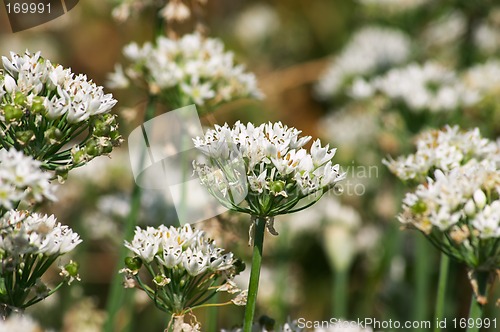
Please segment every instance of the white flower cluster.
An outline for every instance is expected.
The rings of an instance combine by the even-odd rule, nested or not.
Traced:
[[[342,109],[337,111],[329,113],[320,121],[319,126],[320,131],[328,141],[347,149],[353,149],[361,145],[372,142],[379,129],[378,118],[374,112],[350,110],[348,109]]]
[[[483,21],[479,21],[473,32],[474,34],[474,40],[475,44],[479,50],[487,55],[496,55],[500,47],[500,33],[499,29],[500,25],[500,6],[491,6],[488,10],[488,15]]]
[[[216,247],[216,242],[207,240],[203,231],[193,229],[190,225],[186,225],[182,228],[168,227],[161,225],[157,228],[149,227],[145,229],[137,228],[132,242],[125,242],[125,246],[142,259],[144,263],[150,263],[154,260],[167,269],[181,269],[186,271],[190,276],[195,277],[207,271],[220,272],[225,271],[233,267],[235,260],[232,253],[228,253],[224,254],[224,249]]]
[[[25,99],[24,103],[27,108],[45,107],[48,118],[60,118],[65,116],[68,122],[72,123],[84,121],[93,115],[108,113],[117,101],[113,99],[111,94],[104,94],[103,88],[88,80],[86,76],[81,74],[77,75],[73,74],[70,69],[65,69],[60,65],[55,65],[40,56],[40,52],[33,54],[26,52],[23,56],[11,52],[11,58],[2,57],[4,72],[0,77],[0,96],[2,100],[1,106],[9,105],[16,99],[16,95],[19,91]],[[0,119],[5,120],[6,113],[0,112]]]
[[[469,88],[476,91],[483,97],[492,94],[497,94],[500,89],[500,61],[497,59],[491,59],[483,63],[474,66],[467,69],[464,74],[463,77],[464,84]]]
[[[42,215],[42,214],[11,210],[4,215],[0,222],[0,249],[4,255],[10,257],[21,256],[27,254],[31,254],[49,256],[60,256],[72,250],[82,242],[78,234],[72,231],[72,229],[65,225],[61,225],[54,216]]]
[[[432,112],[437,112],[452,111],[458,108],[470,106],[477,102],[479,98],[477,92],[468,88],[463,83],[455,72],[444,67],[434,62],[427,62],[421,65],[414,63],[402,68],[397,68],[390,70],[387,74],[375,78],[368,82],[361,79],[354,83],[352,92],[353,98],[363,98],[370,97],[377,92],[396,102],[401,102],[413,112],[421,112],[425,110]],[[356,93],[356,91],[363,91],[363,93]],[[364,89],[359,89],[360,85]]]
[[[15,205],[21,201],[26,201],[30,203],[40,202],[44,199],[55,200],[54,192],[55,186],[50,184],[51,174],[40,169],[42,163],[12,148],[8,150],[4,149],[0,149],[0,211],[16,208]]]
[[[320,79],[316,87],[316,91],[319,97],[326,99],[334,96],[341,92],[344,87],[355,77],[372,75],[382,70],[385,70],[394,65],[403,63],[408,60],[411,50],[411,42],[409,37],[401,31],[393,29],[375,26],[370,26],[362,29],[356,33],[348,44],[340,54],[332,60],[332,62]]]
[[[481,160],[486,159],[499,163],[500,152],[498,144],[482,137],[478,128],[463,133],[458,126],[451,127],[447,126],[441,130],[431,130],[421,133],[416,142],[417,149],[416,153],[408,156],[402,156],[394,160],[385,160],[383,161],[394,175],[403,180],[412,180],[421,181],[428,177],[433,170],[437,169],[447,172],[465,163],[471,159]]]
[[[185,35],[178,40],[172,40],[162,36],[157,39],[155,45],[148,43],[141,47],[134,43],[127,45],[124,49],[124,54],[132,63],[124,72],[121,66],[116,66],[116,72],[110,75],[109,86],[115,88],[125,88],[130,84],[129,79],[136,82],[141,80],[148,86],[150,94],[159,94],[166,99],[173,108],[195,103],[198,107],[208,110],[222,103],[241,98],[262,98],[262,94],[257,87],[256,79],[253,74],[245,72],[244,66],[234,64],[234,53],[225,51],[223,43],[219,39],[205,38],[198,33]]]
[[[130,17],[139,13],[149,7],[155,7],[158,11],[158,15],[167,21],[168,23],[173,22],[183,22],[191,17],[191,9],[181,0],[115,0],[117,6],[113,9],[112,14],[114,19],[120,22],[126,21]],[[207,0],[192,0],[192,2],[197,2],[202,5],[205,4]]]
[[[403,211],[399,218],[402,223],[413,226],[428,235],[430,239],[450,255],[472,267],[477,268],[496,269],[500,263],[500,249],[496,244],[500,234],[500,203],[499,199],[500,187],[500,174],[495,163],[485,160],[479,162],[473,159],[466,164],[456,168],[445,174],[440,169],[435,172],[435,179],[429,179],[428,183],[419,185],[414,193],[408,193],[403,202]],[[443,238],[442,233],[448,235]]]
[[[6,319],[0,319],[0,332],[42,332],[44,331],[34,319],[29,316],[16,314],[10,316]]]
[[[204,137],[197,137],[194,141],[195,147],[201,151],[208,159],[207,164],[194,162],[195,171],[199,174],[204,186],[216,197],[225,202],[233,209],[254,215],[265,215],[269,217],[289,212],[302,198],[318,192],[322,194],[333,187],[336,183],[344,178],[345,174],[339,174],[339,165],[331,163],[337,149],[330,149],[328,144],[323,148],[319,139],[313,142],[309,152],[302,147],[312,138],[309,136],[299,137],[301,131],[294,128],[290,128],[280,122],[263,124],[257,127],[250,123],[245,125],[238,122],[231,128],[226,124],[207,131]],[[238,186],[244,186],[248,183],[246,200],[249,205],[248,209],[237,207],[237,202],[232,202],[229,191]],[[241,161],[241,168],[223,164],[233,160]]]

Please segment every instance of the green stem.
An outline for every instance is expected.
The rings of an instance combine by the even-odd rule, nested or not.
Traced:
[[[469,275],[472,284],[474,289],[472,293],[470,306],[469,317],[469,322],[472,318],[473,324],[469,325],[467,332],[480,332],[479,324],[475,323],[477,319],[482,319],[483,313],[483,305],[479,302],[487,299],[488,288],[491,276],[489,271],[472,271]]]
[[[444,317],[444,308],[446,296],[446,288],[448,276],[449,267],[450,259],[448,255],[444,253],[441,253],[439,274],[438,289],[436,301],[435,312],[435,317],[436,321],[441,321]],[[436,324],[434,328],[434,332],[438,332],[442,329]]]
[[[333,304],[333,317],[345,319],[347,318],[347,303],[348,283],[349,267],[341,270],[336,270],[333,274],[334,279],[333,282],[333,292],[332,296]]]
[[[217,331],[217,321],[218,317],[217,312],[218,314],[217,306],[219,306],[218,299],[218,294],[217,294],[212,298],[211,303],[204,305],[208,307],[207,312],[207,331]]]
[[[476,319],[481,319],[483,314],[483,310],[482,305],[481,305],[477,302],[474,292],[471,297],[471,300],[469,314],[469,319],[473,319],[474,323],[466,330],[469,332],[479,332],[480,328],[478,326],[480,325],[475,324]]]
[[[427,319],[428,298],[430,281],[430,265],[431,261],[429,258],[430,253],[427,240],[422,236],[418,236],[416,239],[416,249],[415,276],[416,287],[414,317],[412,318],[416,321],[422,321]]]
[[[130,317],[130,322],[132,321],[131,292],[126,292],[124,287],[122,286],[123,276],[117,272],[121,267],[122,264],[128,253],[128,249],[122,245],[120,246],[118,264],[114,278],[112,282],[110,292],[108,296],[107,311],[108,316],[104,326],[104,332],[111,332],[115,331],[116,320],[119,309],[129,313],[128,315],[124,315],[124,317]],[[132,239],[140,211],[142,191],[140,187],[135,183],[134,186],[131,197],[131,204],[130,211],[125,223],[124,235],[124,239],[129,241]],[[154,117],[155,107],[154,97],[150,96],[148,100],[144,117],[144,122],[148,121]],[[143,150],[140,159],[140,163],[143,163],[146,156],[146,150]],[[126,328],[125,328],[120,331],[125,332],[130,330],[131,324],[128,324]]]
[[[251,332],[255,312],[256,304],[259,282],[263,248],[264,234],[266,222],[266,219],[262,217],[257,217],[255,220],[255,228],[253,250],[252,262],[248,293],[247,304],[245,309],[244,328],[244,332]]]

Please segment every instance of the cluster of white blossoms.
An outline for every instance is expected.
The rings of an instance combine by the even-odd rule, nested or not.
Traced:
[[[27,51],[22,55],[11,53],[10,58],[2,57],[3,68],[0,72],[0,135],[2,147],[20,150],[36,159],[44,161],[44,168],[55,170],[64,175],[72,168],[82,165],[87,161],[97,156],[110,153],[113,147],[121,142],[115,119],[109,112],[116,103],[111,94],[105,94],[102,87],[88,80],[86,76],[81,74],[77,75],[59,65],[55,65],[40,56],[40,52],[32,54]],[[85,137],[76,143],[77,137]]]
[[[161,225],[157,228],[149,227],[145,229],[137,228],[133,240],[129,244],[127,241],[124,245],[142,259],[143,263],[149,263],[155,260],[167,269],[183,269],[192,277],[198,276],[208,270],[216,272],[220,272],[230,269],[233,265],[235,261],[232,253],[223,254],[224,250],[215,246],[215,242],[207,240],[203,231],[193,229],[190,225],[186,225],[182,228],[168,227]]]
[[[55,186],[51,185],[50,181],[51,177],[50,173],[42,171],[41,166],[42,163],[14,149],[0,149],[0,218],[3,211],[16,208],[18,203],[22,201],[30,203],[35,203],[40,202],[44,199],[55,200],[54,192]]]
[[[0,220],[0,252],[2,257],[15,258],[20,258],[26,255],[60,256],[73,250],[76,246],[82,242],[78,234],[74,232],[69,227],[58,222],[56,218],[52,215],[42,215],[42,214],[11,210],[4,215]]]
[[[391,70],[384,75],[375,78],[369,81],[359,80],[353,85],[352,94],[354,98],[362,98],[371,97],[373,94],[378,93],[394,101],[403,103],[410,111],[415,112],[429,111],[432,112],[441,112],[452,111],[462,107],[466,107],[475,104],[479,99],[477,92],[469,88],[463,83],[455,72],[444,67],[434,62],[427,62],[421,65],[414,63],[402,68],[396,68]],[[362,91],[362,93],[356,93],[356,91]],[[361,85],[363,89],[359,88]]]
[[[35,112],[40,111],[40,107],[44,107],[48,117],[53,119],[65,117],[69,123],[82,122],[94,115],[108,113],[117,101],[113,99],[111,94],[105,94],[102,87],[88,80],[84,74],[74,75],[70,69],[66,69],[59,65],[54,65],[48,60],[42,58],[39,52],[32,54],[26,52],[23,56],[11,52],[11,58],[2,57],[3,66],[5,71],[2,76],[0,93],[4,106],[17,99],[23,98],[24,105]],[[9,117],[13,116],[4,111],[0,119],[5,120],[5,116]],[[23,96],[18,95],[19,91]]]
[[[127,88],[131,81],[138,85],[146,85],[150,94],[159,95],[166,100],[171,108],[175,108],[195,103],[204,113],[226,102],[242,98],[262,98],[262,94],[257,87],[256,77],[251,73],[247,73],[244,66],[235,64],[233,52],[224,51],[224,45],[219,39],[205,38],[197,33],[185,35],[176,41],[162,36],[158,37],[155,44],[147,43],[141,47],[134,43],[127,45],[124,49],[124,55],[131,63],[124,71],[122,67],[118,65],[115,72],[110,75],[109,86],[113,88]]]
[[[0,319],[0,331],[5,332],[42,332],[44,331],[34,319],[29,316],[19,314],[15,314],[10,316],[6,319]]]
[[[444,252],[474,269],[486,270],[497,269],[500,265],[500,248],[497,244],[500,236],[500,203],[499,199],[500,187],[500,173],[495,162],[488,160],[478,161],[473,159],[464,165],[457,167],[446,173],[436,170],[433,178],[429,178],[427,183],[419,185],[413,193],[408,193],[403,200],[403,211],[398,218],[403,224],[417,228],[421,231]]]
[[[500,33],[499,29],[500,25],[500,6],[490,6],[488,9],[487,16],[483,20],[478,22],[473,31],[475,44],[480,51],[486,55],[491,55],[495,56],[500,48]]]
[[[328,144],[322,148],[320,140],[313,141],[309,152],[302,147],[311,140],[310,136],[300,137],[300,131],[292,127],[288,127],[280,122],[262,124],[256,127],[251,123],[244,125],[238,121],[231,129],[227,124],[207,130],[204,137],[194,138],[195,147],[200,150],[207,160],[203,163],[197,162],[192,163],[203,185],[225,206],[233,210],[253,215],[270,217],[291,212],[301,199],[314,194],[322,194],[334,187],[336,183],[344,178],[346,174],[340,174],[339,165],[332,162],[336,149],[330,149]],[[233,198],[237,190],[244,193],[243,199],[248,206],[239,205]]]
[[[354,149],[364,144],[372,142],[380,127],[378,123],[379,120],[375,112],[370,112],[365,110],[361,111],[346,109],[342,109],[331,113],[323,117],[318,126],[320,132],[328,141],[347,149]]]
[[[383,161],[394,175],[403,180],[414,180],[418,182],[423,181],[435,170],[437,169],[447,172],[464,164],[471,159],[483,160],[485,159],[500,163],[500,148],[498,144],[482,137],[478,128],[464,132],[457,126],[447,126],[440,130],[428,130],[419,135],[416,141],[417,150],[415,154],[400,157],[395,160],[385,160]]]
[[[224,249],[217,247],[215,241],[208,239],[203,231],[193,229],[189,224],[179,228],[161,225],[157,228],[149,227],[145,229],[137,228],[133,240],[129,242],[125,241],[125,246],[137,256],[126,259],[126,268],[122,270],[129,279],[135,279],[140,287],[152,298],[158,298],[155,303],[160,309],[176,314],[182,314],[194,307],[200,306],[217,291],[225,291],[231,294],[240,293],[231,302],[242,306],[246,300],[246,292],[238,289],[232,280],[240,271],[240,261],[234,258],[232,253],[225,253]],[[162,293],[155,292],[145,285],[138,273],[142,265],[146,266],[153,283],[160,289]],[[193,287],[183,287],[189,284]]]
[[[492,94],[497,94],[500,89],[500,61],[497,59],[491,59],[483,63],[478,64],[469,68],[464,72],[463,77],[464,84],[469,88],[476,91],[483,97]]]
[[[455,10],[450,12],[447,12],[434,21],[430,23],[428,27],[422,33],[423,40],[426,46],[446,47],[459,42],[460,39],[464,34],[467,28],[466,16],[460,10]]]
[[[316,91],[319,97],[325,99],[330,98],[338,94],[356,77],[361,77],[369,76],[388,69],[392,66],[406,62],[410,56],[411,52],[411,42],[409,37],[401,31],[389,28],[374,26],[370,26],[362,29],[357,32],[339,55],[335,57],[320,79],[316,87]]]

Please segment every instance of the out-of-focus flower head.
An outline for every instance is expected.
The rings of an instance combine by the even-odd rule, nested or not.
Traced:
[[[38,203],[45,199],[55,200],[54,192],[55,186],[50,184],[51,174],[42,170],[41,167],[42,163],[29,156],[26,156],[21,152],[12,148],[8,150],[4,149],[0,149],[0,218],[6,210],[16,208],[19,202],[24,201],[30,204]]]
[[[427,62],[421,65],[414,63],[404,67],[392,69],[384,75],[374,78],[368,82],[362,79],[360,79],[353,83],[352,93],[356,91],[356,85],[364,85],[369,93],[357,94],[351,93],[354,98],[363,99],[371,96],[377,93],[387,98],[395,104],[404,106],[412,112],[419,113],[426,111],[435,113],[440,112],[449,112],[472,105],[478,102],[479,98],[477,92],[469,88],[463,83],[455,72],[435,62]]]
[[[115,0],[116,5],[112,12],[113,18],[119,22],[123,22],[127,20],[132,16],[137,15],[148,7],[152,7],[156,9],[159,17],[170,23],[186,21],[191,18],[192,14],[191,6],[196,3],[203,5],[208,0]]]
[[[320,79],[316,87],[316,91],[319,97],[323,99],[331,98],[342,92],[345,87],[349,85],[354,78],[359,78],[366,77],[383,72],[392,66],[406,62],[409,58],[411,53],[411,42],[409,37],[403,32],[395,29],[375,26],[370,26],[362,29],[355,33],[353,37],[339,55],[335,57]]]
[[[122,270],[128,279],[134,279],[140,288],[146,292],[150,298],[155,299],[155,305],[161,310],[181,316],[193,309],[201,306],[217,292],[222,291],[239,295],[227,304],[234,303],[240,306],[245,294],[231,281],[241,270],[241,262],[233,257],[233,253],[225,253],[224,249],[217,247],[213,240],[207,239],[204,232],[192,228],[189,224],[179,228],[168,227],[161,225],[157,228],[149,227],[145,229],[137,228],[133,239],[130,243],[125,241],[125,246],[133,252],[135,256],[126,259],[126,268]],[[143,278],[138,273],[143,266],[147,268],[150,280],[145,284]],[[151,282],[155,287],[147,286]]]
[[[0,319],[0,332],[41,332],[46,331],[41,328],[39,324],[32,318],[30,316],[18,314],[14,314],[5,319]]]
[[[83,165],[93,158],[110,153],[122,140],[117,128],[115,116],[108,114],[117,101],[109,94],[105,94],[102,87],[88,80],[84,74],[77,75],[59,65],[55,65],[40,56],[40,52],[31,55],[28,51],[23,55],[12,53],[10,58],[2,57],[3,68],[0,72],[0,127],[1,147],[5,149],[14,148],[42,162],[42,167],[55,172],[64,178],[70,169]]]
[[[228,209],[249,214],[255,216],[272,218],[277,215],[294,212],[299,203],[311,199],[307,204],[312,204],[344,178],[345,174],[340,174],[340,166],[331,162],[337,149],[330,149],[329,145],[322,147],[319,140],[314,141],[309,152],[302,147],[312,138],[310,136],[300,137],[301,130],[284,125],[280,122],[263,124],[255,127],[251,122],[246,125],[238,122],[231,128],[226,124],[207,131],[204,137],[197,137],[194,141],[195,146],[206,157],[204,162],[194,162],[195,170],[198,174],[202,183],[217,200]],[[234,197],[240,197],[243,193],[242,201],[235,201]]]
[[[233,52],[224,51],[224,44],[218,39],[204,38],[199,33],[185,35],[176,41],[162,36],[158,37],[155,44],[147,43],[141,47],[134,43],[129,44],[124,49],[125,57],[132,63],[124,69],[118,64],[115,73],[111,74],[108,85],[113,88],[125,88],[131,83],[136,86],[145,87],[150,94],[159,96],[173,109],[191,104],[195,104],[202,113],[208,112],[225,103],[242,98],[253,98],[260,99],[263,95],[257,87],[256,77],[251,73],[246,72],[244,66],[235,64]]]

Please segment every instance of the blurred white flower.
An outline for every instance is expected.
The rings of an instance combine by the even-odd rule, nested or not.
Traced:
[[[454,43],[458,43],[459,39],[463,36],[467,28],[465,15],[461,12],[455,9],[454,11],[446,13],[430,24],[423,32],[424,43],[429,46],[445,46]]]
[[[0,332],[41,332],[45,331],[40,326],[34,319],[26,315],[14,314],[5,319],[0,319]]]
[[[321,119],[318,126],[321,135],[325,137],[328,141],[333,143],[346,149],[354,149],[358,146],[372,142],[379,129],[378,118],[374,112],[343,109],[330,113]]]
[[[462,107],[471,106],[479,100],[477,92],[469,88],[461,82],[458,76],[455,72],[444,67],[434,62],[427,62],[422,65],[414,63],[402,68],[396,68],[391,70],[384,75],[374,78],[370,82],[374,90],[395,102],[401,102],[413,112],[421,112],[426,110],[432,112],[450,112]]]
[[[2,210],[14,209],[18,206],[14,206],[21,201],[26,201],[31,204],[40,202],[45,199],[56,200],[54,193],[56,187],[50,183],[51,177],[51,173],[43,171],[41,168],[42,163],[29,156],[26,156],[21,152],[12,148],[8,150],[4,149],[0,149],[0,218]]]
[[[493,58],[483,63],[479,63],[469,68],[464,72],[463,77],[464,84],[469,88],[477,91],[480,96],[483,97],[493,94],[497,94],[500,90],[500,60]]]
[[[272,6],[262,3],[253,4],[242,12],[236,19],[234,30],[235,34],[243,46],[247,48],[250,48],[258,46],[277,31],[280,25],[280,18]]]
[[[404,32],[394,29],[375,26],[370,26],[362,29],[355,33],[351,40],[338,56],[334,58],[329,66],[321,77],[316,87],[316,91],[319,97],[326,99],[337,95],[351,79],[361,76],[369,76],[388,69],[392,66],[403,63],[410,57],[411,47],[411,43],[410,39]],[[364,85],[364,94],[369,93],[365,90],[370,86]],[[357,86],[358,94],[361,87]]]

